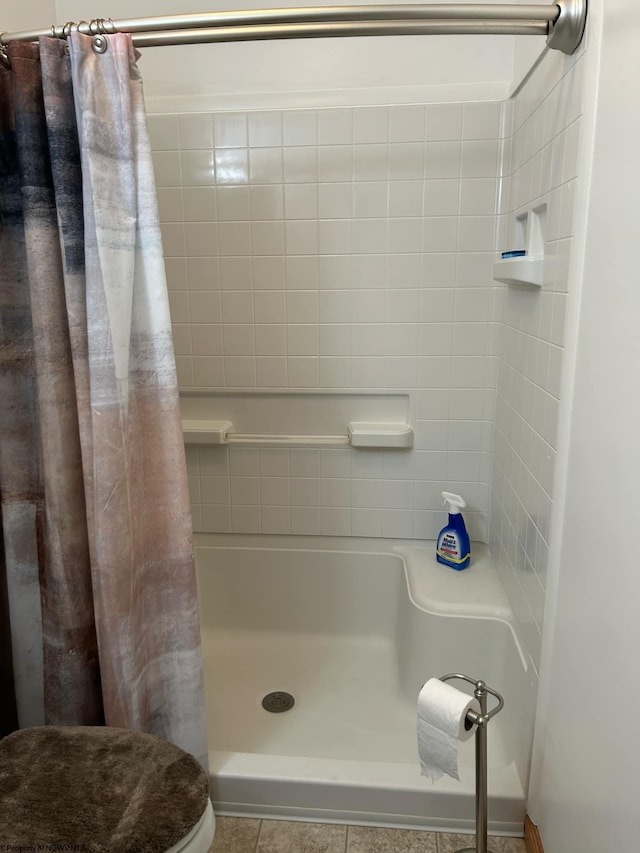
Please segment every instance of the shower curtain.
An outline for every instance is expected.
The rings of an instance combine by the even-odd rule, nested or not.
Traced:
[[[73,32],[68,43],[46,37],[37,44],[13,42],[8,48],[11,69],[0,69],[0,484],[4,559],[0,559],[0,597],[8,602],[10,626],[0,661],[12,660],[18,724],[103,724],[155,733],[189,751],[206,765],[204,704],[190,514],[167,293],[141,81],[131,40],[125,33],[108,36],[106,53],[94,52],[93,38]]]

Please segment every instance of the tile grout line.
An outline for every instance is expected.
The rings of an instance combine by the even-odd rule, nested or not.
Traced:
[[[253,853],[257,853],[260,837],[263,824],[263,821],[264,820],[260,819],[258,827],[258,832],[257,832],[255,841],[253,849]]]

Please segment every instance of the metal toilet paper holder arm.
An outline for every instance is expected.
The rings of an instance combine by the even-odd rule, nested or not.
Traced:
[[[476,848],[464,848],[456,853],[488,853],[487,839],[488,827],[487,784],[487,723],[504,707],[504,700],[501,694],[486,685],[484,681],[474,679],[466,675],[457,673],[442,675],[439,679],[444,682],[456,679],[464,680],[474,686],[474,697],[478,700],[480,707],[480,714],[472,710],[468,710],[465,721],[465,728],[470,728],[476,724],[475,742],[476,815]],[[487,697],[489,693],[498,700],[498,705],[489,711],[487,709]]]

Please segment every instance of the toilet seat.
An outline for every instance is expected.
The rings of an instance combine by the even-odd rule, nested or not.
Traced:
[[[163,850],[167,853],[208,853],[215,832],[215,820],[209,794],[209,777],[193,756],[157,736],[111,727],[42,726],[19,730],[0,740],[0,839],[12,848],[21,849],[73,844],[111,853],[137,849]]]

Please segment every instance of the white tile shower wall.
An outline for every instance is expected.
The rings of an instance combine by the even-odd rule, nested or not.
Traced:
[[[344,449],[192,449],[188,455],[196,529],[221,531],[434,538],[444,519],[439,492],[444,488],[463,493],[469,504],[468,521],[473,538],[487,541],[496,374],[495,284],[491,278],[499,165],[500,103],[484,103],[150,116],[180,386],[186,390],[263,392],[267,389],[311,392],[384,390],[409,392],[415,427],[413,451],[368,451]]]
[[[505,140],[505,175],[501,193],[499,249],[515,248],[514,217],[531,207],[547,204],[546,254],[548,270],[542,289],[531,290],[510,286],[502,287],[497,305],[501,318],[489,543],[512,604],[521,637],[538,672],[545,599],[558,413],[560,402],[560,374],[563,349],[569,259],[573,230],[573,201],[576,187],[581,108],[582,63],[579,58],[560,57],[552,52],[547,55],[516,97],[504,106],[512,132]]]

